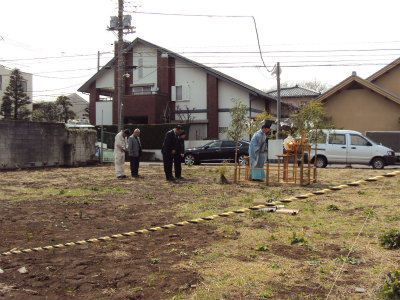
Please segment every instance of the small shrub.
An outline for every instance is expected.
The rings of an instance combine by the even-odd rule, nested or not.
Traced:
[[[327,206],[327,210],[334,211],[340,210],[339,209],[339,207],[333,204],[331,204]]]
[[[367,217],[371,217],[372,218],[377,216],[376,212],[372,209],[367,209],[364,213]]]
[[[280,263],[273,263],[269,266],[271,266],[271,268],[276,269],[280,269],[281,267]]]
[[[385,279],[385,284],[379,289],[377,294],[379,298],[390,299],[400,299],[400,269],[393,269],[392,271],[388,273]]]
[[[151,261],[152,264],[156,264],[160,263],[160,259],[158,258],[152,258]]]
[[[255,248],[255,250],[260,251],[268,251],[269,249],[269,245],[263,244],[259,245]]]
[[[399,221],[400,219],[400,214],[397,214],[397,215],[389,217],[389,221]]]
[[[305,240],[304,237],[300,236],[297,236],[297,235],[294,231],[292,235],[290,238],[289,237],[291,245],[295,244],[304,245],[308,243],[309,242]]]
[[[400,231],[396,229],[392,229],[387,233],[380,237],[380,242],[381,246],[386,247],[390,249],[395,249],[400,248]]]
[[[348,263],[354,265],[359,265],[365,263],[365,260],[363,259],[355,259],[357,258],[342,256],[342,255],[336,260]]]

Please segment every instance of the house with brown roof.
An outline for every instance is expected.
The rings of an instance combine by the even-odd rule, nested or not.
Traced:
[[[276,114],[276,108],[277,100],[266,93],[212,68],[189,59],[167,49],[138,38],[124,46],[124,54],[125,66],[132,66],[125,71],[123,96],[124,100],[123,115],[124,123],[141,124],[156,124],[169,122],[190,116],[190,139],[215,139],[227,137],[225,132],[231,121],[230,110],[234,104],[231,99],[239,99],[249,107],[248,117],[255,117],[257,113],[267,110],[271,114]],[[78,91],[90,94],[89,110],[90,114],[89,118],[92,125],[106,124],[118,124],[118,72],[117,55],[112,59],[81,87]],[[282,116],[289,115],[288,106],[283,101],[282,106]]]
[[[400,58],[386,66],[366,79],[360,78],[355,72],[350,76],[320,96],[315,100],[323,103],[328,117],[331,117],[332,121],[336,128],[354,130],[364,133],[368,131],[400,131]]]

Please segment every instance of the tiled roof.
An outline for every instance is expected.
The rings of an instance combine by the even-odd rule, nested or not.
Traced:
[[[281,98],[300,97],[316,97],[320,95],[320,93],[312,90],[301,87],[300,87],[296,85],[295,87],[287,88],[281,88],[280,93]],[[276,90],[274,91],[268,92],[269,95],[275,98],[277,98],[277,92]]]

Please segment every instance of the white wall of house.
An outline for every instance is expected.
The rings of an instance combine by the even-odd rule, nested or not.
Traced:
[[[207,138],[207,124],[198,124],[192,123],[190,126],[189,132],[189,136],[190,140],[203,140]]]
[[[112,101],[99,101],[101,102],[96,102],[96,125],[102,125],[100,124],[107,125],[111,125],[113,124],[112,119]]]
[[[232,99],[237,99],[241,100],[244,105],[249,106],[249,100],[250,98],[249,93],[235,86],[220,80],[218,87],[219,109],[231,109],[235,105]],[[230,112],[219,112],[219,125],[218,123],[219,131],[219,138],[224,139],[228,138],[226,133],[222,132],[229,128],[231,121],[231,117]],[[246,139],[246,135],[242,137]]]
[[[138,67],[133,70],[133,86],[153,86],[154,88],[158,87],[157,82],[157,50],[153,48],[140,44],[136,44],[133,49],[133,65]]]
[[[113,68],[109,70],[108,70],[100,77],[96,80],[96,88],[114,88],[114,68]]]
[[[182,86],[183,99],[175,101],[176,108],[184,109],[188,108],[198,110],[203,110],[207,109],[207,74],[203,71],[191,65],[181,61],[177,59],[175,62],[175,86]],[[207,112],[200,112],[198,113],[194,113],[190,116],[196,120],[207,120]],[[176,119],[179,119],[179,115],[176,115]]]

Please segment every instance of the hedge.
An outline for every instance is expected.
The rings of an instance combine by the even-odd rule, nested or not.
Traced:
[[[142,143],[143,149],[161,149],[164,139],[166,132],[174,128],[177,124],[175,123],[169,123],[165,124],[128,124],[124,126],[124,129],[129,129],[132,133],[136,128],[140,129],[141,133],[140,138]],[[106,143],[108,148],[113,150],[114,146],[115,135],[118,133],[118,125],[103,125],[103,142]],[[178,124],[182,125],[187,134],[187,140],[189,137],[189,130],[190,124]],[[101,126],[96,126],[98,140],[101,141]]]

